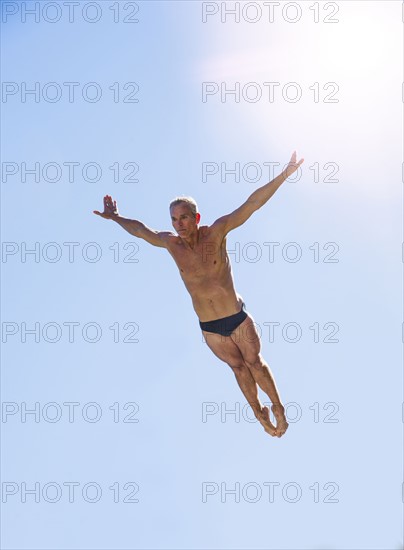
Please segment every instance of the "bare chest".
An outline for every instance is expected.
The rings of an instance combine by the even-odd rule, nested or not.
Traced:
[[[210,277],[214,277],[219,274],[227,262],[226,246],[224,242],[221,243],[203,238],[193,249],[187,248],[184,244],[180,243],[170,247],[170,252],[180,272],[181,276],[185,281],[190,281]]]

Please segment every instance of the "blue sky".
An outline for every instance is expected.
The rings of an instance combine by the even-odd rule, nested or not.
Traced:
[[[8,549],[265,549],[397,549],[403,547],[402,502],[402,295],[401,82],[402,50],[401,3],[393,1],[317,3],[282,3],[274,9],[272,23],[264,3],[239,4],[239,23],[217,2],[79,2],[71,23],[65,2],[2,2],[2,10],[2,425],[2,546]],[[235,284],[262,333],[262,354],[271,366],[291,423],[286,436],[274,441],[254,422],[229,367],[219,361],[204,344],[191,301],[168,252],[137,240],[114,223],[94,216],[105,194],[113,195],[123,216],[138,219],[155,229],[171,229],[167,203],[177,195],[195,196],[205,225],[237,207],[258,187],[267,183],[271,162],[277,175],[295,149],[305,161],[295,181],[286,181],[267,204],[227,238]],[[38,487],[38,500],[25,490]],[[239,88],[239,101],[228,91]],[[227,173],[238,166],[240,177]],[[38,97],[23,91],[36,88]],[[37,417],[25,411],[36,407]],[[207,169],[218,171],[204,178]]]

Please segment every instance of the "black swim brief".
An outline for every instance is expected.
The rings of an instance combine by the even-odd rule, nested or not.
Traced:
[[[228,336],[244,321],[247,316],[247,312],[245,310],[245,304],[243,301],[241,309],[238,313],[222,318],[210,321],[204,322],[199,322],[201,329],[205,331],[214,333],[219,334],[224,336]]]

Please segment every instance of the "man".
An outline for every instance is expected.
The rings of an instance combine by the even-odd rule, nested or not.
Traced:
[[[265,204],[285,180],[300,167],[304,159],[296,163],[296,152],[294,152],[285,170],[270,182],[253,192],[243,204],[231,213],[218,218],[211,226],[199,226],[200,216],[195,201],[189,197],[179,197],[170,202],[170,211],[172,224],[178,235],[170,231],[156,231],[149,228],[139,221],[125,218],[119,215],[116,202],[108,194],[104,198],[104,212],[93,211],[98,215],[115,221],[131,234],[142,239],[155,246],[167,249],[178,266],[180,274],[191,297],[206,342],[214,354],[230,366],[244,395],[257,418],[267,433],[273,436],[281,437],[288,428],[284,410],[272,373],[260,353],[260,340],[252,317],[246,310],[242,297],[235,291],[230,263],[226,249],[226,237],[229,232],[244,223],[254,212]],[[262,405],[258,396],[258,386],[267,394],[272,403],[271,408],[276,421],[276,427],[271,423],[268,407]]]

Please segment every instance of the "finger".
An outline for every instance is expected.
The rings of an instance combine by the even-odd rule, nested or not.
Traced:
[[[100,215],[100,212],[98,211],[93,211],[94,214]]]

